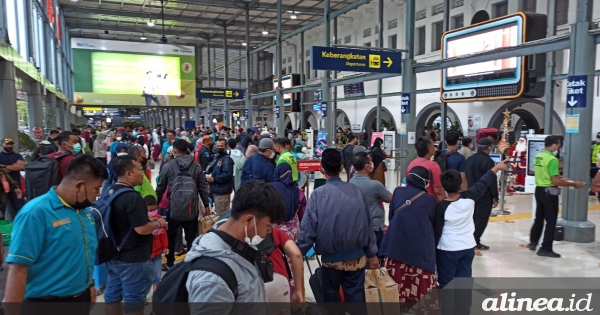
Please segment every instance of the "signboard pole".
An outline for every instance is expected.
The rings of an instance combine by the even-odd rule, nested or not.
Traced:
[[[227,87],[229,82],[228,81],[229,68],[228,63],[228,53],[227,30],[227,25],[225,22],[223,25],[223,33],[224,67],[224,86]],[[224,99],[224,113],[227,113],[224,116],[224,126],[231,127],[230,120],[230,116],[231,116],[229,107],[229,103],[228,99]]]
[[[246,84],[245,107],[245,116],[246,120],[245,125],[247,129],[253,126],[252,114],[252,102],[250,98],[250,64],[251,60],[250,55],[250,29],[249,25],[250,21],[250,10],[248,5],[246,3],[245,12],[245,28],[246,56],[246,60],[245,64],[246,68]]]
[[[282,43],[281,39],[282,35],[282,0],[277,0],[277,32],[276,55],[276,75],[279,79],[277,80],[278,86],[276,90],[276,106],[280,108],[284,112],[285,104],[282,91],[282,79],[283,75],[282,66]],[[285,115],[283,112],[279,117],[275,119],[276,123],[278,137],[282,137],[284,134],[285,125],[284,127]]]
[[[565,135],[564,149],[565,155],[563,166],[563,176],[575,181],[589,182],[590,164],[581,162],[581,157],[587,157],[591,156],[590,138],[592,133],[593,111],[593,89],[587,85],[594,82],[594,67],[589,65],[595,65],[596,47],[593,36],[589,36],[590,22],[594,1],[577,0],[577,22],[571,26],[571,40],[569,68],[569,77],[567,81],[567,115],[579,115],[579,133],[569,133]],[[565,189],[562,206],[563,211],[557,225],[564,227],[564,241],[587,243],[595,241],[595,225],[588,221],[588,190],[587,185],[582,189]]]
[[[376,126],[377,132],[383,131],[381,126],[382,116],[382,79],[379,79],[378,82],[377,98],[376,119]],[[383,47],[383,36],[384,4],[384,0],[379,0],[379,7],[378,22],[379,30],[378,43],[377,47]]]
[[[325,130],[328,131],[326,139],[327,145],[330,146],[336,135],[335,130],[335,114],[331,114],[325,120]],[[322,103],[329,103],[331,100],[331,95],[329,81],[330,71],[325,70],[322,79]],[[330,23],[324,23],[324,47],[331,47],[331,36]],[[325,21],[329,21],[330,9],[330,0],[324,0],[324,17]]]
[[[305,46],[304,37],[304,33],[303,31],[300,35],[300,69],[301,85],[305,85],[305,61],[304,44]],[[300,106],[301,110],[300,119],[300,126],[299,130],[304,130],[305,128],[305,116],[304,93],[300,93]]]
[[[209,87],[211,84],[211,59],[210,38],[207,38],[207,62],[208,82]],[[212,126],[212,120],[211,122],[212,116],[211,118],[213,111],[211,102],[211,98],[207,99],[207,113],[206,117],[205,126],[209,126],[211,129],[215,126]]]
[[[401,115],[401,122],[406,124],[406,129],[407,133],[414,132],[420,132],[415,130],[416,110],[416,76],[413,70],[414,48],[415,13],[416,0],[406,0],[406,4],[405,47],[408,51],[403,61],[402,92],[409,96],[409,100],[410,108],[409,112]],[[407,155],[403,162],[405,164],[397,166],[400,170],[400,178],[404,178],[407,164],[415,158],[415,151],[408,143],[408,136],[400,136],[400,147]]]
[[[445,139],[447,131],[447,123],[446,125],[447,117],[447,103],[442,101],[441,108],[441,126],[440,124],[441,129],[440,133],[441,149],[445,149],[446,145],[445,143]],[[450,0],[444,0],[444,11],[443,28],[444,32],[449,31],[450,9]]]

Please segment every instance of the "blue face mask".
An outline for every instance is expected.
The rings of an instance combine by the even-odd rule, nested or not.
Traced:
[[[77,143],[78,144],[73,145],[73,147],[71,151],[72,154],[75,155],[81,152],[82,146],[81,148],[81,144]]]

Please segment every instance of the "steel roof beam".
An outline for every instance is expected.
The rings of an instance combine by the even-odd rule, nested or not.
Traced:
[[[69,5],[63,7],[63,14],[79,13],[86,14],[93,14],[137,18],[146,19],[149,13],[141,11],[127,11],[106,9],[88,8]],[[212,20],[199,17],[192,17],[166,14],[164,16],[165,20],[173,20],[187,23],[191,23],[209,25],[217,25],[222,27],[226,22],[228,26],[245,26],[245,23],[241,22],[222,20],[216,19]],[[264,28],[275,28],[278,26],[274,23],[267,23],[251,22],[249,27]],[[295,29],[295,26],[282,26],[287,30]],[[162,18],[154,18],[159,20]],[[197,13],[201,15],[201,12]]]
[[[212,6],[227,7],[244,9],[248,1],[232,0],[217,0],[219,1],[211,0],[184,0],[187,2],[195,4],[209,5]],[[318,8],[313,8],[296,6],[282,5],[282,11],[292,11],[306,13],[311,13],[322,14],[324,9]],[[258,3],[250,7],[252,9],[262,9],[272,11],[277,11],[277,6],[275,3],[271,4],[263,3]]]
[[[110,31],[131,32],[143,34],[150,34],[159,36],[162,35],[161,30],[157,29],[143,29],[140,27],[135,27],[135,24],[131,23],[125,23],[122,22],[118,25],[93,24],[77,23],[67,23],[69,31],[84,30]],[[180,31],[170,29],[172,30],[166,30],[166,36],[175,35],[173,36],[196,37],[201,38],[204,42],[209,35],[208,33],[185,31]],[[263,36],[251,36],[250,41],[260,41],[271,40],[273,37]],[[245,35],[228,35],[228,38],[234,40],[245,40]],[[131,24],[131,26],[126,25]]]

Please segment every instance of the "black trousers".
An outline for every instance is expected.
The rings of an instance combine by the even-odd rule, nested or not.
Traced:
[[[474,216],[473,216],[475,227],[474,237],[477,245],[480,245],[480,240],[488,224],[491,213],[493,206],[493,201],[492,197],[488,195],[489,196],[483,196],[475,203]]]
[[[167,261],[167,266],[172,267],[175,261],[176,241],[179,227],[183,228],[184,233],[186,242],[188,247],[188,251],[191,249],[193,242],[198,235],[198,220],[184,221],[176,221],[170,218],[169,212],[166,219],[169,225],[167,231],[168,241],[169,253],[166,257]]]
[[[536,207],[536,216],[530,234],[530,242],[537,245],[544,229],[544,220],[546,223],[546,227],[544,233],[544,238],[540,249],[548,251],[552,251],[552,247],[554,239],[559,207],[559,197],[546,194],[545,187],[536,187],[535,193]]]
[[[70,297],[55,297],[33,298],[27,299],[23,302],[21,314],[26,315],[43,314],[58,315],[62,314],[87,315],[90,313],[91,301],[91,294],[90,287],[81,293]],[[9,305],[5,305],[6,308],[17,306],[16,303],[10,303]]]

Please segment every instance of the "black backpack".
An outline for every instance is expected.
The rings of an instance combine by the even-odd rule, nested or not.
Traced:
[[[37,197],[45,194],[54,186],[58,185],[62,179],[59,168],[59,160],[72,153],[66,153],[53,158],[47,156],[43,156],[36,160],[27,164],[25,168],[25,178],[27,198],[30,201]]]
[[[449,151],[445,152],[439,151],[438,155],[437,153],[436,156],[435,161],[440,167],[442,173],[448,170],[447,159],[449,156],[455,154],[459,152],[455,151]]]

